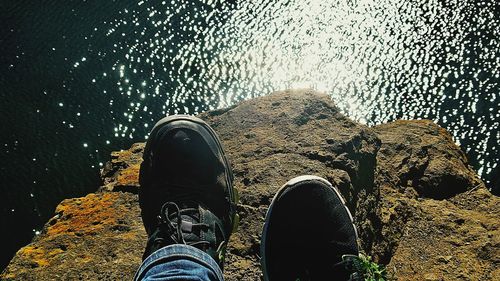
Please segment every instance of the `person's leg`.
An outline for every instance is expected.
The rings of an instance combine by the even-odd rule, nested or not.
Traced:
[[[137,272],[134,280],[152,280],[177,281],[181,280],[186,281],[222,281],[223,277],[222,272],[215,260],[206,253],[194,247],[182,244],[174,244],[157,250],[146,258]]]
[[[358,256],[357,234],[352,217],[339,192],[325,179],[314,176],[302,176],[293,179],[286,183],[277,193],[271,203],[266,216],[261,243],[261,263],[265,280],[275,281],[280,280],[357,280],[361,278],[354,267],[355,257]]]
[[[164,118],[157,123],[152,130],[145,147],[139,178],[140,183],[139,198],[142,219],[149,238],[143,257],[144,261],[136,276],[137,280],[149,279],[154,280],[221,280],[226,247],[233,229],[237,223],[236,204],[236,196],[232,184],[233,176],[219,139],[213,129],[200,119],[193,116],[177,115]]]

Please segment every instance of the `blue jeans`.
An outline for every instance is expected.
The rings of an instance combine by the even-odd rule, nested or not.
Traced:
[[[144,260],[136,273],[134,280],[181,281],[224,281],[222,271],[214,259],[204,252],[194,247],[182,244],[174,244],[157,250]]]

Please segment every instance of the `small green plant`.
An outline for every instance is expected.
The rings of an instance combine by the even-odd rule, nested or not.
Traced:
[[[363,273],[363,277],[365,281],[386,281],[387,279],[387,273],[385,267],[376,263],[372,261],[371,257],[363,254],[359,254],[360,268]]]

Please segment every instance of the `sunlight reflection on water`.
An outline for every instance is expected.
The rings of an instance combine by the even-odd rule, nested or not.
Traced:
[[[337,1],[292,0],[288,1],[243,1],[237,5],[208,0],[203,4],[191,2],[140,1],[136,9],[124,9],[121,13],[122,17],[107,24],[106,35],[116,39],[113,48],[103,53],[120,54],[109,72],[119,73],[113,77],[122,96],[109,99],[127,99],[129,105],[123,114],[116,117],[115,137],[133,137],[136,129],[126,124],[139,116],[145,127],[150,126],[161,115],[184,112],[192,113],[228,106],[242,100],[262,95],[281,89],[311,87],[328,93],[345,114],[358,121],[371,125],[398,119],[432,119],[450,130],[458,144],[467,139],[464,149],[479,156],[479,173],[489,173],[498,163],[499,114],[499,20],[494,14],[496,4],[487,2],[455,1],[407,1],[391,0],[379,1],[365,0]],[[496,155],[496,161],[483,161],[489,154]]]

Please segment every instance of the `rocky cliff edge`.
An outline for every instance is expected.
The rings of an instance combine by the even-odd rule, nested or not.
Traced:
[[[369,128],[353,121],[341,114],[329,97],[309,90],[274,92],[267,96],[243,102],[230,108],[200,114],[219,134],[234,170],[235,178],[234,185],[240,192],[239,212],[241,219],[239,230],[231,238],[225,270],[226,280],[260,280],[259,257],[260,235],[267,206],[277,189],[290,178],[303,174],[314,174],[326,178],[337,186],[345,198],[358,226],[361,248],[377,261],[386,265],[392,277],[401,280],[500,280],[500,199],[490,194],[469,165],[464,153],[455,145],[449,133],[434,123],[426,120],[398,121]],[[103,184],[97,192],[81,198],[68,199],[61,202],[41,233],[28,245],[19,250],[0,277],[6,280],[120,280],[131,279],[140,263],[147,236],[142,226],[138,201],[138,172],[144,144],[137,143],[127,150],[112,153],[112,158],[102,171]]]

